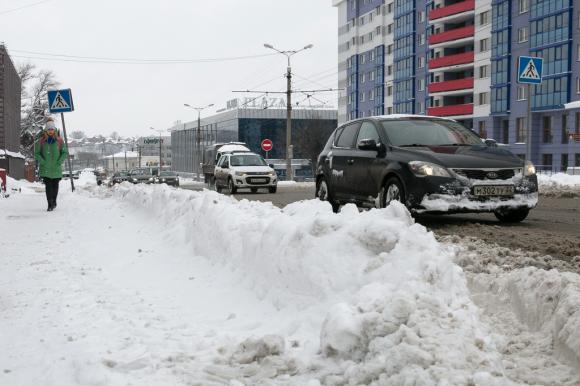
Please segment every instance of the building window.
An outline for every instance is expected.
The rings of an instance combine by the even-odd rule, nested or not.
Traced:
[[[568,138],[567,119],[567,114],[562,114],[561,127],[561,143],[564,144],[568,144]]]
[[[566,171],[568,164],[568,154],[561,154],[561,172],[566,172]]]
[[[423,33],[417,35],[417,44],[419,45],[423,45],[425,42],[425,34]]]
[[[487,92],[483,92],[485,93],[479,93],[478,98],[478,104],[481,105],[485,105],[489,103],[488,101],[489,97]]]
[[[479,67],[479,78],[485,78],[489,77],[489,65],[484,65]]]
[[[387,75],[392,75],[393,65],[389,65],[388,67],[387,65]]]
[[[351,46],[355,46],[356,44],[356,37],[352,37],[351,40]]]
[[[365,36],[363,35],[359,37],[359,41],[361,45],[365,43]]]
[[[520,117],[516,119],[516,143],[525,143],[526,141],[526,131],[525,122],[524,118]]]
[[[425,79],[419,79],[418,86],[418,90],[420,91],[424,91],[425,87]]]
[[[387,54],[391,54],[393,49],[393,44],[391,44],[387,46]]]
[[[365,94],[364,92],[360,92],[359,95],[359,102],[364,102],[365,100]]]
[[[580,77],[576,77],[576,93],[580,93]]]
[[[529,9],[529,0],[519,0],[519,13],[521,14],[527,12]]]
[[[484,38],[486,39],[481,39],[479,43],[480,52],[484,52],[489,51],[489,38]]]
[[[375,34],[378,36],[381,35],[381,26],[377,26],[375,30]]]
[[[518,31],[518,42],[520,43],[527,42],[528,40],[528,29],[526,25],[525,27],[519,28]]]
[[[542,165],[546,167],[546,169],[552,170],[552,161],[553,159],[552,154],[543,154],[542,157]]]
[[[504,145],[509,143],[509,121],[507,120],[503,120],[502,123],[502,135]]]
[[[359,25],[361,26],[365,24],[365,16],[361,16],[359,19]]]
[[[393,108],[391,107],[387,107],[387,114],[390,115],[392,114]]]
[[[393,87],[390,85],[388,86],[387,87],[387,96],[392,96],[393,91]]]
[[[479,21],[481,26],[489,24],[489,11],[486,11],[479,14]]]
[[[526,95],[526,87],[524,86],[518,86],[517,89],[517,99],[518,101],[522,101],[527,100]]]
[[[365,73],[363,73],[359,75],[360,83],[362,83],[360,84],[365,83],[366,79]]]
[[[388,25],[387,26],[387,34],[392,34],[393,30],[393,23],[392,23]]]
[[[575,115],[576,120],[575,121],[575,134],[580,134],[580,112],[577,112]]]
[[[543,139],[543,143],[552,143],[552,117],[548,116],[544,116],[542,120],[543,124],[542,125]]]
[[[425,21],[425,12],[423,11],[419,11],[418,14],[418,22],[420,23]]]
[[[480,137],[485,139],[486,137],[487,139],[486,122],[484,121],[479,121],[478,124],[478,129]]]
[[[425,65],[425,58],[424,56],[420,56],[418,62],[418,68],[423,68]]]

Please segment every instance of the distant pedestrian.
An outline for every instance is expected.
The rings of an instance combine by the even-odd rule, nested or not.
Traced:
[[[60,181],[62,177],[62,165],[68,154],[66,147],[63,140],[55,126],[54,122],[49,118],[41,135],[35,145],[35,158],[39,166],[39,176],[43,179],[45,186],[48,205],[48,211],[52,211],[57,205],[57,198]]]

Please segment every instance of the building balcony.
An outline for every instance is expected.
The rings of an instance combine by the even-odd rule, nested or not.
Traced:
[[[468,63],[474,63],[474,52],[467,52],[465,53],[457,54],[436,58],[429,60],[429,69],[439,68],[444,67],[463,64]]]
[[[429,36],[429,43],[430,45],[456,40],[474,36],[474,31],[475,29],[473,25],[468,26],[450,30]]]
[[[473,104],[461,104],[457,105],[452,105],[437,107],[428,108],[428,115],[433,116],[441,116],[443,117],[448,116],[469,115],[473,115]]]
[[[430,11],[429,18],[430,21],[457,14],[468,11],[473,11],[475,8],[475,0],[468,0],[464,1],[450,5],[435,9]]]
[[[474,86],[474,78],[473,77],[469,78],[439,82],[429,84],[428,89],[429,93],[443,92],[467,89],[472,89]]]

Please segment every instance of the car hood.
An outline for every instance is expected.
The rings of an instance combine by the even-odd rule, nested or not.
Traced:
[[[416,156],[418,161],[423,161],[432,162],[448,168],[514,168],[522,166],[523,161],[508,150],[497,147],[479,146],[424,146],[426,147],[406,148],[397,148],[402,152],[407,153],[408,157]]]
[[[273,172],[273,168],[272,170],[269,166],[236,166],[232,167],[233,170],[239,172]]]

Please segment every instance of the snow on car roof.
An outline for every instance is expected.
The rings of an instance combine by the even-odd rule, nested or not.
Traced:
[[[370,118],[381,119],[392,119],[411,118],[432,119],[441,120],[456,121],[454,120],[449,118],[424,115],[408,114],[392,114],[388,115],[373,116]]]
[[[251,150],[245,146],[236,144],[227,144],[229,145],[225,145],[218,148],[217,151],[221,153],[228,152],[247,152]]]

